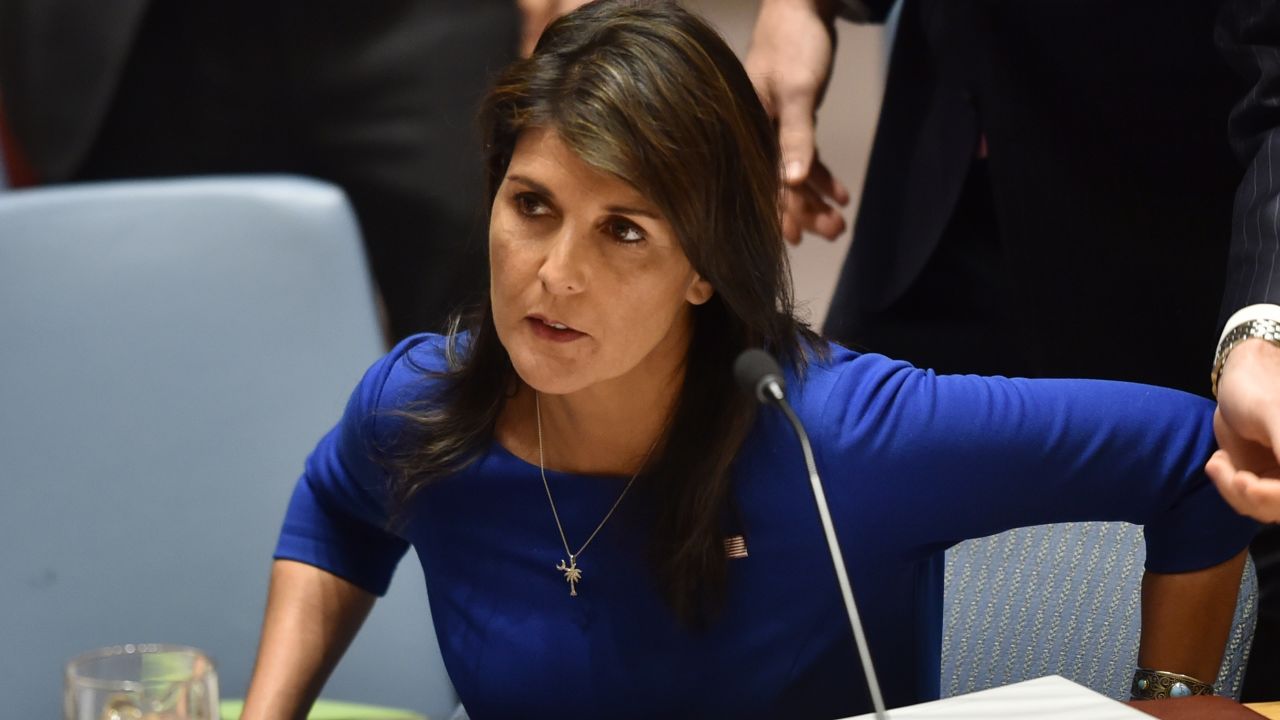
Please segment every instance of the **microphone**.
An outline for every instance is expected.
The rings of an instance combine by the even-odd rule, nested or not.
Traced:
[[[887,720],[886,711],[846,570],[808,436],[801,422],[786,399],[783,374],[776,360],[764,350],[752,348],[741,353],[734,362],[733,373],[740,386],[763,404],[777,406],[789,421],[801,444],[810,482],[843,599],[859,654],[877,720]]]
[[[775,359],[764,350],[752,348],[741,353],[734,362],[733,373],[740,386],[760,402],[767,404],[778,402],[785,402],[785,383],[781,369]]]

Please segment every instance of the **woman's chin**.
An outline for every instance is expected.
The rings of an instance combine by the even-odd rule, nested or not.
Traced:
[[[531,358],[512,355],[512,364],[517,375],[524,384],[543,395],[566,395],[581,389],[587,384],[580,373],[568,363],[552,361],[545,358]]]

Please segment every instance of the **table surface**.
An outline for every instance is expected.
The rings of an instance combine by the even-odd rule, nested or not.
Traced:
[[[1280,700],[1273,702],[1251,703],[1246,703],[1245,706],[1271,720],[1280,720]]]
[[[384,718],[388,720],[427,720],[419,715],[406,711],[324,700],[320,700],[309,716],[309,720],[324,720],[328,718]],[[1247,703],[1244,706],[1271,720],[1280,720],[1280,701],[1273,702]],[[224,700],[221,705],[221,715],[224,720],[233,720],[239,717],[243,702],[239,700]],[[895,711],[894,716],[899,716]]]
[[[1041,720],[1133,720],[1159,718],[1166,720],[1221,720],[1264,717],[1280,720],[1280,702],[1257,703],[1242,705],[1228,698],[1205,697],[1120,703],[1059,676],[1046,676],[1031,680],[912,706],[892,709],[889,714],[892,720],[953,720],[958,717],[992,720],[1037,718]],[[844,720],[873,720],[874,714],[868,713]]]

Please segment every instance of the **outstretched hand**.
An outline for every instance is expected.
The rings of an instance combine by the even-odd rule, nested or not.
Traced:
[[[1259,339],[1249,339],[1232,349],[1222,370],[1218,390],[1219,407],[1214,416],[1214,431],[1220,447],[1206,465],[1206,471],[1225,500],[1238,512],[1264,522],[1280,522],[1280,347]]]
[[[815,116],[830,77],[834,50],[834,11],[829,0],[763,0],[745,66],[766,108],[777,124],[784,168],[783,233],[788,242],[799,244],[802,231],[808,230],[834,241],[845,228],[845,222],[838,206],[845,206],[850,200],[848,191],[820,160],[815,147]]]

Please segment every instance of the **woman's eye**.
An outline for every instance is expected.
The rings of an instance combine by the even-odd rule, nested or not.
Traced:
[[[618,241],[624,243],[636,243],[645,239],[645,234],[639,227],[634,224],[624,220],[611,220],[609,224],[608,228],[611,235]]]
[[[536,195],[529,193],[521,193],[515,196],[515,201],[518,211],[525,216],[539,216],[548,214],[549,210],[545,203]]]

